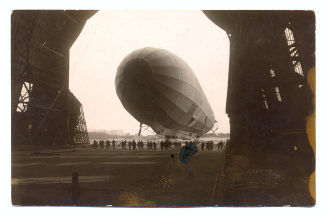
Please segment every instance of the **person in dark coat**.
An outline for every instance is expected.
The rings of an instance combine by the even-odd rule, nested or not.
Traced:
[[[94,140],[93,143],[93,148],[96,149],[98,148],[98,144],[97,140]]]
[[[204,151],[205,144],[202,140],[201,145],[201,150]]]
[[[129,150],[131,150],[132,142],[130,140],[128,143]]]
[[[100,144],[99,142],[100,146],[101,147],[99,148],[104,149],[104,140],[100,140]]]
[[[108,140],[106,140],[105,144],[106,142],[106,149],[110,149],[110,141]]]
[[[114,148],[115,150],[116,142],[113,138],[112,143],[113,150]]]

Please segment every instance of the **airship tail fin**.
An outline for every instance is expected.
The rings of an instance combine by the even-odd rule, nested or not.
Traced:
[[[142,123],[140,121],[139,133],[138,131],[138,136],[141,136],[142,128]]]
[[[215,119],[213,127],[211,129],[212,133],[215,133],[218,129],[218,123]]]
[[[153,134],[153,135],[157,135],[157,133],[153,132],[153,131],[150,126],[149,126],[145,124],[140,122],[139,130],[137,135],[140,136],[141,136],[141,133],[145,131],[147,131]]]

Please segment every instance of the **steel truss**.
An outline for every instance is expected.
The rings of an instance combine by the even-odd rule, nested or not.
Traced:
[[[86,122],[84,116],[83,107],[82,105],[74,95],[70,92],[70,96],[69,94],[70,100],[70,122],[69,129],[71,137],[71,140],[72,144],[90,144],[89,140]]]

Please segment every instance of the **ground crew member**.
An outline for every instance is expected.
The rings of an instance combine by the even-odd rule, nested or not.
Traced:
[[[96,149],[98,148],[98,144],[97,140],[94,140],[93,143],[93,148]]]
[[[130,140],[128,143],[129,150],[131,150],[132,142]]]
[[[106,140],[106,149],[110,149],[110,141],[108,140]]]
[[[201,150],[204,151],[204,147],[205,145],[203,141],[201,143]]]

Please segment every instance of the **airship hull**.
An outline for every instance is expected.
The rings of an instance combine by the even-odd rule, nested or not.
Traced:
[[[162,49],[146,47],[133,52],[126,56],[119,66],[117,72],[115,80],[116,92],[125,109],[136,119],[140,122],[150,126],[156,133],[170,137],[198,137],[209,131],[213,126],[215,121],[213,112],[201,87],[198,80],[191,69],[185,61],[168,51]]]

